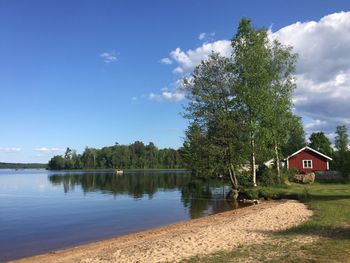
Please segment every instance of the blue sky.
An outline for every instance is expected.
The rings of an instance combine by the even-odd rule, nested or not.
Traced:
[[[349,124],[350,117],[330,109],[321,114],[312,110],[322,105],[340,105],[338,100],[327,102],[321,100],[331,96],[324,93],[325,85],[334,93],[334,86],[338,87],[339,97],[345,105],[344,96],[349,83],[346,72],[350,67],[350,60],[322,69],[329,72],[330,77],[322,82],[318,75],[326,76],[323,71],[314,72],[314,64],[310,63],[303,51],[309,49],[303,39],[311,38],[311,42],[320,37],[320,43],[326,43],[330,25],[338,25],[345,35],[333,47],[341,59],[349,47],[345,38],[349,32],[348,13],[342,13],[350,10],[349,1],[143,1],[36,1],[0,0],[0,92],[1,96],[0,111],[1,126],[0,133],[0,162],[45,162],[54,154],[60,154],[68,146],[81,152],[86,146],[101,147],[119,142],[125,145],[139,139],[147,143],[152,140],[159,147],[180,147],[187,122],[179,115],[185,102],[175,83],[191,71],[199,59],[204,58],[211,47],[226,53],[228,40],[234,35],[239,20],[244,16],[249,17],[257,27],[270,27],[274,35],[297,46],[297,51],[303,55],[297,72],[301,79],[300,88],[295,94],[296,112],[303,116],[307,131],[324,130],[332,138],[336,124]],[[329,51],[329,46],[318,46],[316,57],[321,57]],[[310,93],[318,87],[320,101],[310,99]],[[339,14],[334,21],[332,17],[322,23],[321,18],[332,14]],[[306,33],[297,39],[290,31]],[[310,25],[315,29],[310,37]]]

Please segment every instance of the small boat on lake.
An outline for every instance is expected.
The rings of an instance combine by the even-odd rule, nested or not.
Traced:
[[[117,175],[123,175],[123,170],[117,169],[115,171],[116,176]]]

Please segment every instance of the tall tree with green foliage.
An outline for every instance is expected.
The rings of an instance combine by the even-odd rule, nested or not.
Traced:
[[[67,146],[64,156],[64,158],[68,160],[71,159],[72,155],[72,150],[68,147]]]
[[[349,150],[349,138],[347,130],[347,127],[345,126],[346,125],[336,126],[335,148],[336,148],[338,152],[343,153]]]
[[[187,97],[189,101],[185,115],[193,123],[188,132],[184,147],[189,149],[193,149],[196,156],[194,165],[203,167],[203,160],[199,159],[205,157],[207,163],[212,171],[209,173],[219,175],[229,173],[235,198],[237,196],[238,183],[236,175],[236,169],[242,163],[244,135],[243,130],[245,125],[242,121],[239,102],[236,98],[237,96],[233,82],[233,74],[227,70],[228,59],[221,57],[217,54],[213,53],[208,60],[202,61],[200,65],[196,67],[190,80],[185,82],[188,93]]]
[[[256,187],[256,162],[258,138],[265,142],[263,127],[263,122],[271,111],[269,105],[274,100],[272,87],[277,93],[284,69],[287,68],[287,78],[293,70],[293,62],[290,67],[287,61],[287,67],[284,67],[285,62],[282,57],[282,53],[283,49],[275,45],[272,50],[266,29],[254,29],[249,19],[243,18],[240,22],[237,32],[232,41],[233,52],[231,61],[230,70],[235,75],[235,83],[237,95],[237,99],[241,105],[241,113],[245,120],[249,131],[250,153],[250,159],[253,183]],[[273,64],[273,55],[276,55],[276,60]],[[260,143],[260,148],[266,144]]]
[[[282,147],[282,153],[283,157],[287,157],[307,145],[305,138],[305,132],[300,117],[293,115],[289,120],[288,127],[288,131],[285,144]]]
[[[207,146],[206,138],[202,132],[200,126],[196,122],[192,122],[186,131],[186,136],[184,141],[183,146],[180,150],[183,160],[187,169],[191,170],[194,174],[198,175],[205,174],[210,174],[210,166],[209,160],[210,160],[208,152],[206,148]]]
[[[333,152],[330,140],[329,140],[323,132],[315,132],[311,134],[309,139],[310,141],[309,146],[314,149],[326,155],[331,156],[333,155]]]
[[[250,159],[253,183],[256,187],[256,160],[272,148],[278,163],[282,147],[287,143],[289,123],[295,118],[291,111],[292,106],[291,97],[292,93],[295,88],[295,83],[293,75],[295,70],[296,55],[292,53],[292,48],[282,45],[277,41],[270,41],[266,29],[254,29],[249,19],[243,18],[240,23],[236,34],[232,40],[232,58],[226,59],[214,54],[207,60],[202,62],[195,70],[190,81],[188,98],[190,102],[187,108],[187,115],[199,128],[202,138],[206,138],[206,147],[202,150],[206,153],[207,163],[212,169],[221,170],[217,167],[230,167],[229,174],[233,174],[234,168],[246,164],[246,160]],[[188,136],[187,146],[195,143]],[[213,165],[209,160],[214,160]],[[225,160],[224,164],[219,160]],[[235,183],[232,179],[234,188]]]
[[[261,119],[264,124],[262,128],[266,130],[267,140],[271,145],[274,153],[278,177],[281,178],[280,167],[280,163],[282,147],[287,143],[286,139],[289,131],[294,128],[292,125],[294,116],[292,112],[292,94],[295,88],[296,88],[294,75],[295,71],[295,66],[297,55],[292,52],[292,47],[288,46],[284,46],[274,39],[269,45],[270,59],[269,66],[271,78],[269,97],[266,100],[267,110]]]
[[[350,170],[349,166],[350,162],[349,141],[349,138],[346,125],[336,126],[335,149],[336,147],[335,158],[335,168],[340,171],[344,174],[346,175],[349,171]]]

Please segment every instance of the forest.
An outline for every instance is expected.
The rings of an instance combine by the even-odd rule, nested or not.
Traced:
[[[0,169],[36,169],[47,168],[47,164],[41,163],[8,163],[0,162]]]
[[[65,154],[63,156],[59,155],[54,156],[48,163],[48,169],[56,170],[87,169],[178,169],[184,167],[179,150],[172,149],[170,148],[160,149],[151,142],[146,145],[142,142],[136,140],[134,143],[127,145],[121,145],[117,144],[99,149],[86,147],[83,153],[79,154],[74,150],[67,147]]]

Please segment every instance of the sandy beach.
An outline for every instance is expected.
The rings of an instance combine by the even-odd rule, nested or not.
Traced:
[[[202,255],[212,253],[221,250],[227,250],[232,249],[239,245],[260,243],[267,239],[273,232],[287,229],[306,221],[312,215],[312,211],[308,210],[306,206],[296,201],[286,200],[265,202],[261,204],[236,210],[213,215],[193,220],[186,221],[159,228],[97,242],[68,249],[22,259],[13,262],[35,262],[39,263],[56,262],[104,263],[111,262],[178,262],[182,259],[201,254]]]

